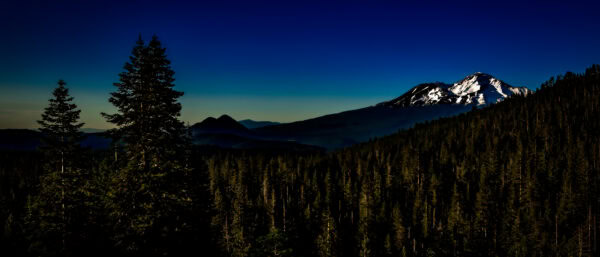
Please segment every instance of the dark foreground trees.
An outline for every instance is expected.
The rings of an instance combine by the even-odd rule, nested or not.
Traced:
[[[44,109],[42,119],[38,121],[43,137],[43,143],[41,150],[44,155],[44,173],[40,178],[38,192],[29,198],[27,205],[27,220],[31,230],[32,252],[62,255],[75,250],[84,244],[86,226],[89,222],[87,215],[89,211],[86,206],[87,200],[86,192],[88,176],[82,166],[80,142],[83,136],[79,129],[84,125],[79,122],[80,111],[74,103],[64,80],[59,80],[58,85],[53,92],[53,97],[49,101],[49,106]]]
[[[172,244],[180,242],[192,223],[191,216],[193,191],[188,183],[192,182],[191,169],[186,163],[188,144],[185,137],[185,127],[179,119],[181,107],[177,100],[184,93],[173,90],[174,73],[159,40],[154,36],[147,46],[140,37],[133,49],[130,61],[125,64],[125,71],[120,74],[120,81],[114,84],[118,90],[112,93],[109,100],[119,111],[115,114],[102,114],[106,119],[118,127],[110,132],[116,140],[122,142],[125,148],[124,159],[113,175],[109,186],[107,204],[115,231],[114,237],[119,247],[128,252],[156,255],[171,253],[175,250]]]

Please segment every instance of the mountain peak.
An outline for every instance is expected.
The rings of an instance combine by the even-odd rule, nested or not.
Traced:
[[[476,72],[453,84],[446,84],[441,82],[420,84],[410,90],[406,93],[399,97],[390,101],[378,104],[378,105],[406,107],[409,106],[421,106],[438,104],[485,105],[499,102],[511,95],[526,95],[532,92],[524,87],[513,87],[489,74],[481,72]]]
[[[233,118],[228,115],[224,114],[220,116],[217,120],[231,123],[232,121],[238,123]]]
[[[481,81],[496,80],[500,80],[490,74],[481,72],[476,72],[467,76],[458,82],[457,82],[453,84],[464,82],[462,81],[474,80]]]
[[[466,77],[477,76],[481,76],[486,77],[484,76],[490,77],[494,77],[491,75],[486,73],[480,72],[476,72]]]
[[[208,131],[212,132],[227,131],[231,130],[232,131],[244,131],[248,129],[242,125],[229,116],[227,115],[223,115],[218,118],[209,117],[200,122],[193,125],[192,128],[195,131]]]

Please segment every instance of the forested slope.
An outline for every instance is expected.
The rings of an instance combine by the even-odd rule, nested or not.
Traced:
[[[344,256],[385,256],[389,255],[426,256],[572,256],[598,253],[596,240],[600,151],[600,66],[594,65],[583,74],[567,73],[547,82],[534,94],[528,97],[513,97],[493,106],[458,116],[427,123],[391,136],[342,150],[325,157],[229,155],[219,155],[209,158],[210,187],[216,212],[213,218],[221,248],[233,255],[244,255],[255,250],[275,252],[286,249],[299,255]]]
[[[600,66],[594,65],[583,74],[568,73],[548,81],[535,93],[526,97],[512,97],[500,103],[453,117],[425,123],[392,135],[331,153],[254,150],[233,150],[195,147],[181,150],[180,162],[186,176],[165,181],[161,174],[145,177],[131,171],[127,187],[118,187],[126,163],[128,154],[118,148],[104,151],[78,153],[80,175],[72,181],[84,186],[77,189],[76,200],[70,199],[67,221],[35,215],[36,206],[49,203],[38,197],[38,190],[62,190],[39,179],[46,163],[37,152],[2,152],[0,167],[0,247],[11,255],[180,255],[185,254],[212,256],[587,256],[598,255],[597,220],[599,212],[600,150]],[[139,195],[157,197],[140,179],[151,179],[151,187],[158,188],[184,186],[186,195],[176,209],[148,201],[135,205],[125,198],[114,197],[115,192],[126,195],[139,202]],[[64,223],[61,234],[47,234],[41,226]],[[160,226],[148,222],[155,213],[161,213]],[[135,221],[117,227],[120,216]]]

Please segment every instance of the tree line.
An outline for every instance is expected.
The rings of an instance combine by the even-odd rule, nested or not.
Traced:
[[[107,133],[114,139],[110,150],[82,149],[78,143],[82,137],[79,111],[70,97],[64,81],[60,81],[39,123],[45,136],[44,147],[34,152],[3,152],[0,156],[0,219],[3,223],[0,248],[18,255],[35,256],[100,255],[148,256],[169,255],[246,256],[592,256],[598,254],[597,225],[600,142],[600,66],[594,65],[581,74],[569,73],[548,80],[531,96],[513,96],[500,103],[453,117],[422,123],[394,134],[330,153],[224,149],[190,145],[190,136],[179,118],[181,107],[177,99],[184,94],[174,90],[174,72],[159,40],[154,36],[148,43],[138,40],[109,100],[117,109],[117,113],[101,115],[117,127]]]

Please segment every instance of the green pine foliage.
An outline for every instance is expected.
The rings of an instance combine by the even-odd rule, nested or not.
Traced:
[[[42,119],[38,121],[40,129],[44,136],[41,150],[44,155],[44,174],[40,175],[38,191],[29,198],[27,205],[26,220],[32,232],[30,251],[34,253],[42,253],[54,255],[69,255],[79,251],[87,244],[92,236],[89,232],[92,216],[89,211],[97,207],[89,203],[92,199],[88,181],[90,177],[81,157],[83,152],[79,144],[83,137],[79,129],[84,125],[78,121],[80,112],[74,103],[64,80],[58,80],[58,86],[53,92],[53,97],[49,101],[49,106],[44,109]]]
[[[40,129],[44,136],[44,144],[43,149],[48,157],[48,164],[54,169],[59,169],[61,165],[71,166],[73,160],[72,156],[79,147],[79,143],[82,138],[82,134],[79,130],[85,123],[79,123],[79,116],[81,111],[77,109],[76,104],[72,103],[73,99],[70,95],[65,81],[59,79],[58,87],[53,90],[53,98],[49,99],[49,106],[45,108],[42,114],[42,119],[38,121]],[[64,156],[68,157],[61,160]]]
[[[177,100],[184,93],[173,90],[174,73],[170,67],[170,62],[166,57],[166,50],[155,35],[147,45],[140,36],[130,56],[130,61],[125,64],[125,71],[120,74],[120,82],[114,84],[118,89],[111,94],[109,101],[119,110],[116,114],[101,114],[110,122],[118,127],[110,131],[113,136],[124,143],[126,161],[113,172],[108,192],[107,206],[110,211],[111,220],[115,226],[114,238],[118,246],[125,252],[136,252],[151,255],[160,255],[174,252],[168,246],[172,240],[176,241],[189,229],[190,217],[186,217],[192,206],[192,194],[189,183],[190,169],[185,162],[187,145],[184,125],[178,118],[182,107]]]

